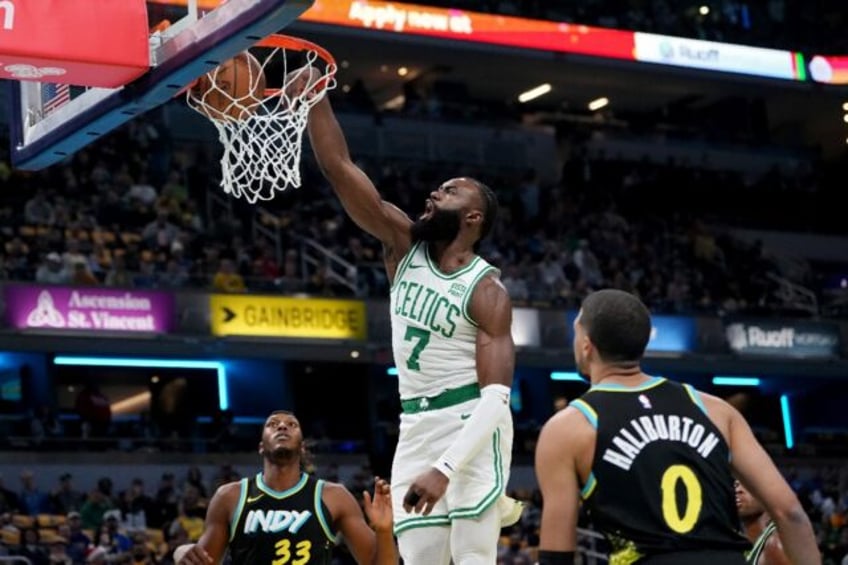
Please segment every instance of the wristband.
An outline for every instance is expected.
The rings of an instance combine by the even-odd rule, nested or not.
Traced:
[[[441,459],[432,466],[444,475],[450,480],[455,472],[452,465],[443,459]]]
[[[575,552],[571,551],[567,552],[563,551],[556,551],[540,550],[538,553],[538,565],[574,565]]]

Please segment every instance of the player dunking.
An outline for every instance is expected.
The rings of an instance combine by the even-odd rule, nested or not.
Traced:
[[[578,370],[592,381],[590,391],[548,420],[539,437],[536,454],[536,471],[544,501],[540,537],[540,565],[573,564],[579,501],[582,496],[593,522],[609,539],[613,547],[610,564],[629,564],[744,565],[747,542],[739,533],[732,472],[762,500],[774,520],[791,563],[798,565],[816,565],[821,563],[811,525],[795,495],[755,438],[743,417],[725,401],[683,385],[644,374],[639,365],[650,337],[651,321],[647,308],[634,296],[618,290],[604,290],[588,295],[574,324],[574,354]]]
[[[516,522],[520,509],[503,495],[508,478],[513,434],[509,402],[514,364],[514,347],[511,335],[511,303],[495,269],[474,252],[475,245],[491,231],[499,204],[490,188],[471,178],[452,178],[432,191],[419,218],[414,222],[395,206],[382,200],[371,180],[351,161],[346,141],[326,98],[311,109],[307,129],[318,164],[353,221],[383,243],[385,268],[392,283],[390,300],[393,353],[398,372],[402,410],[399,441],[392,468],[394,518],[400,553],[406,565],[441,565],[453,560],[456,565],[494,564],[501,523]]]
[[[233,565],[271,565],[275,563],[291,565],[329,565],[333,547],[341,536],[359,564],[396,565],[398,561],[392,530],[391,496],[388,483],[378,479],[375,486],[373,498],[366,492],[364,496],[365,511],[374,530],[369,527],[357,502],[343,485],[321,481],[302,471],[302,458],[305,451],[302,432],[297,418],[288,411],[275,411],[266,420],[258,450],[264,460],[263,471],[255,476],[221,486],[214,495],[208,508],[204,531],[196,544],[181,546],[175,552],[175,562],[186,565],[219,564],[228,548]]]
[[[740,519],[746,536],[753,545],[746,557],[747,565],[788,565],[790,562],[785,553],[780,539],[777,534],[775,524],[763,506],[738,480],[735,485],[736,502]]]

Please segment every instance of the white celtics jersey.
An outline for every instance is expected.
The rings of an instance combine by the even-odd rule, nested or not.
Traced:
[[[400,398],[407,399],[440,394],[446,390],[477,382],[475,355],[477,328],[468,311],[473,290],[484,276],[497,270],[477,255],[467,266],[451,274],[442,274],[429,258],[426,242],[414,244],[398,265],[390,299],[393,354],[398,373]]]

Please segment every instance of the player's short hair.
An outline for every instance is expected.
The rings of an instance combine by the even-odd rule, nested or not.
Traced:
[[[617,289],[605,289],[589,294],[582,302],[579,323],[584,327],[590,340],[604,361],[612,363],[637,362],[641,359],[649,341],[652,327],[649,310],[637,297],[632,294]]]
[[[479,241],[484,239],[489,235],[492,230],[499,211],[499,205],[497,197],[495,193],[489,186],[474,178],[468,179],[474,183],[478,190],[483,204],[483,218]]]
[[[315,469],[314,456],[311,449],[312,442],[303,435],[303,449],[300,455],[300,466],[302,471],[309,473],[314,473]],[[289,415],[295,417],[297,420],[297,416],[293,411],[282,409],[272,411],[267,417],[266,421],[273,416],[281,414]]]

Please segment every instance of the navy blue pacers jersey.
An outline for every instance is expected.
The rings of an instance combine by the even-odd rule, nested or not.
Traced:
[[[682,552],[738,552],[740,556],[750,545],[739,533],[733,480],[729,463],[729,449],[722,434],[709,418],[698,392],[693,387],[654,377],[636,388],[613,384],[595,386],[572,404],[596,427],[597,435],[591,475],[581,493],[593,524],[608,537],[613,549],[610,563],[626,565],[654,556]]]
[[[252,479],[242,478],[240,499],[231,523],[229,550],[233,565],[328,565],[331,560],[332,550],[338,539],[332,529],[332,518],[322,499],[324,482],[304,473],[296,485],[285,491],[276,491],[264,484],[261,472]]]

